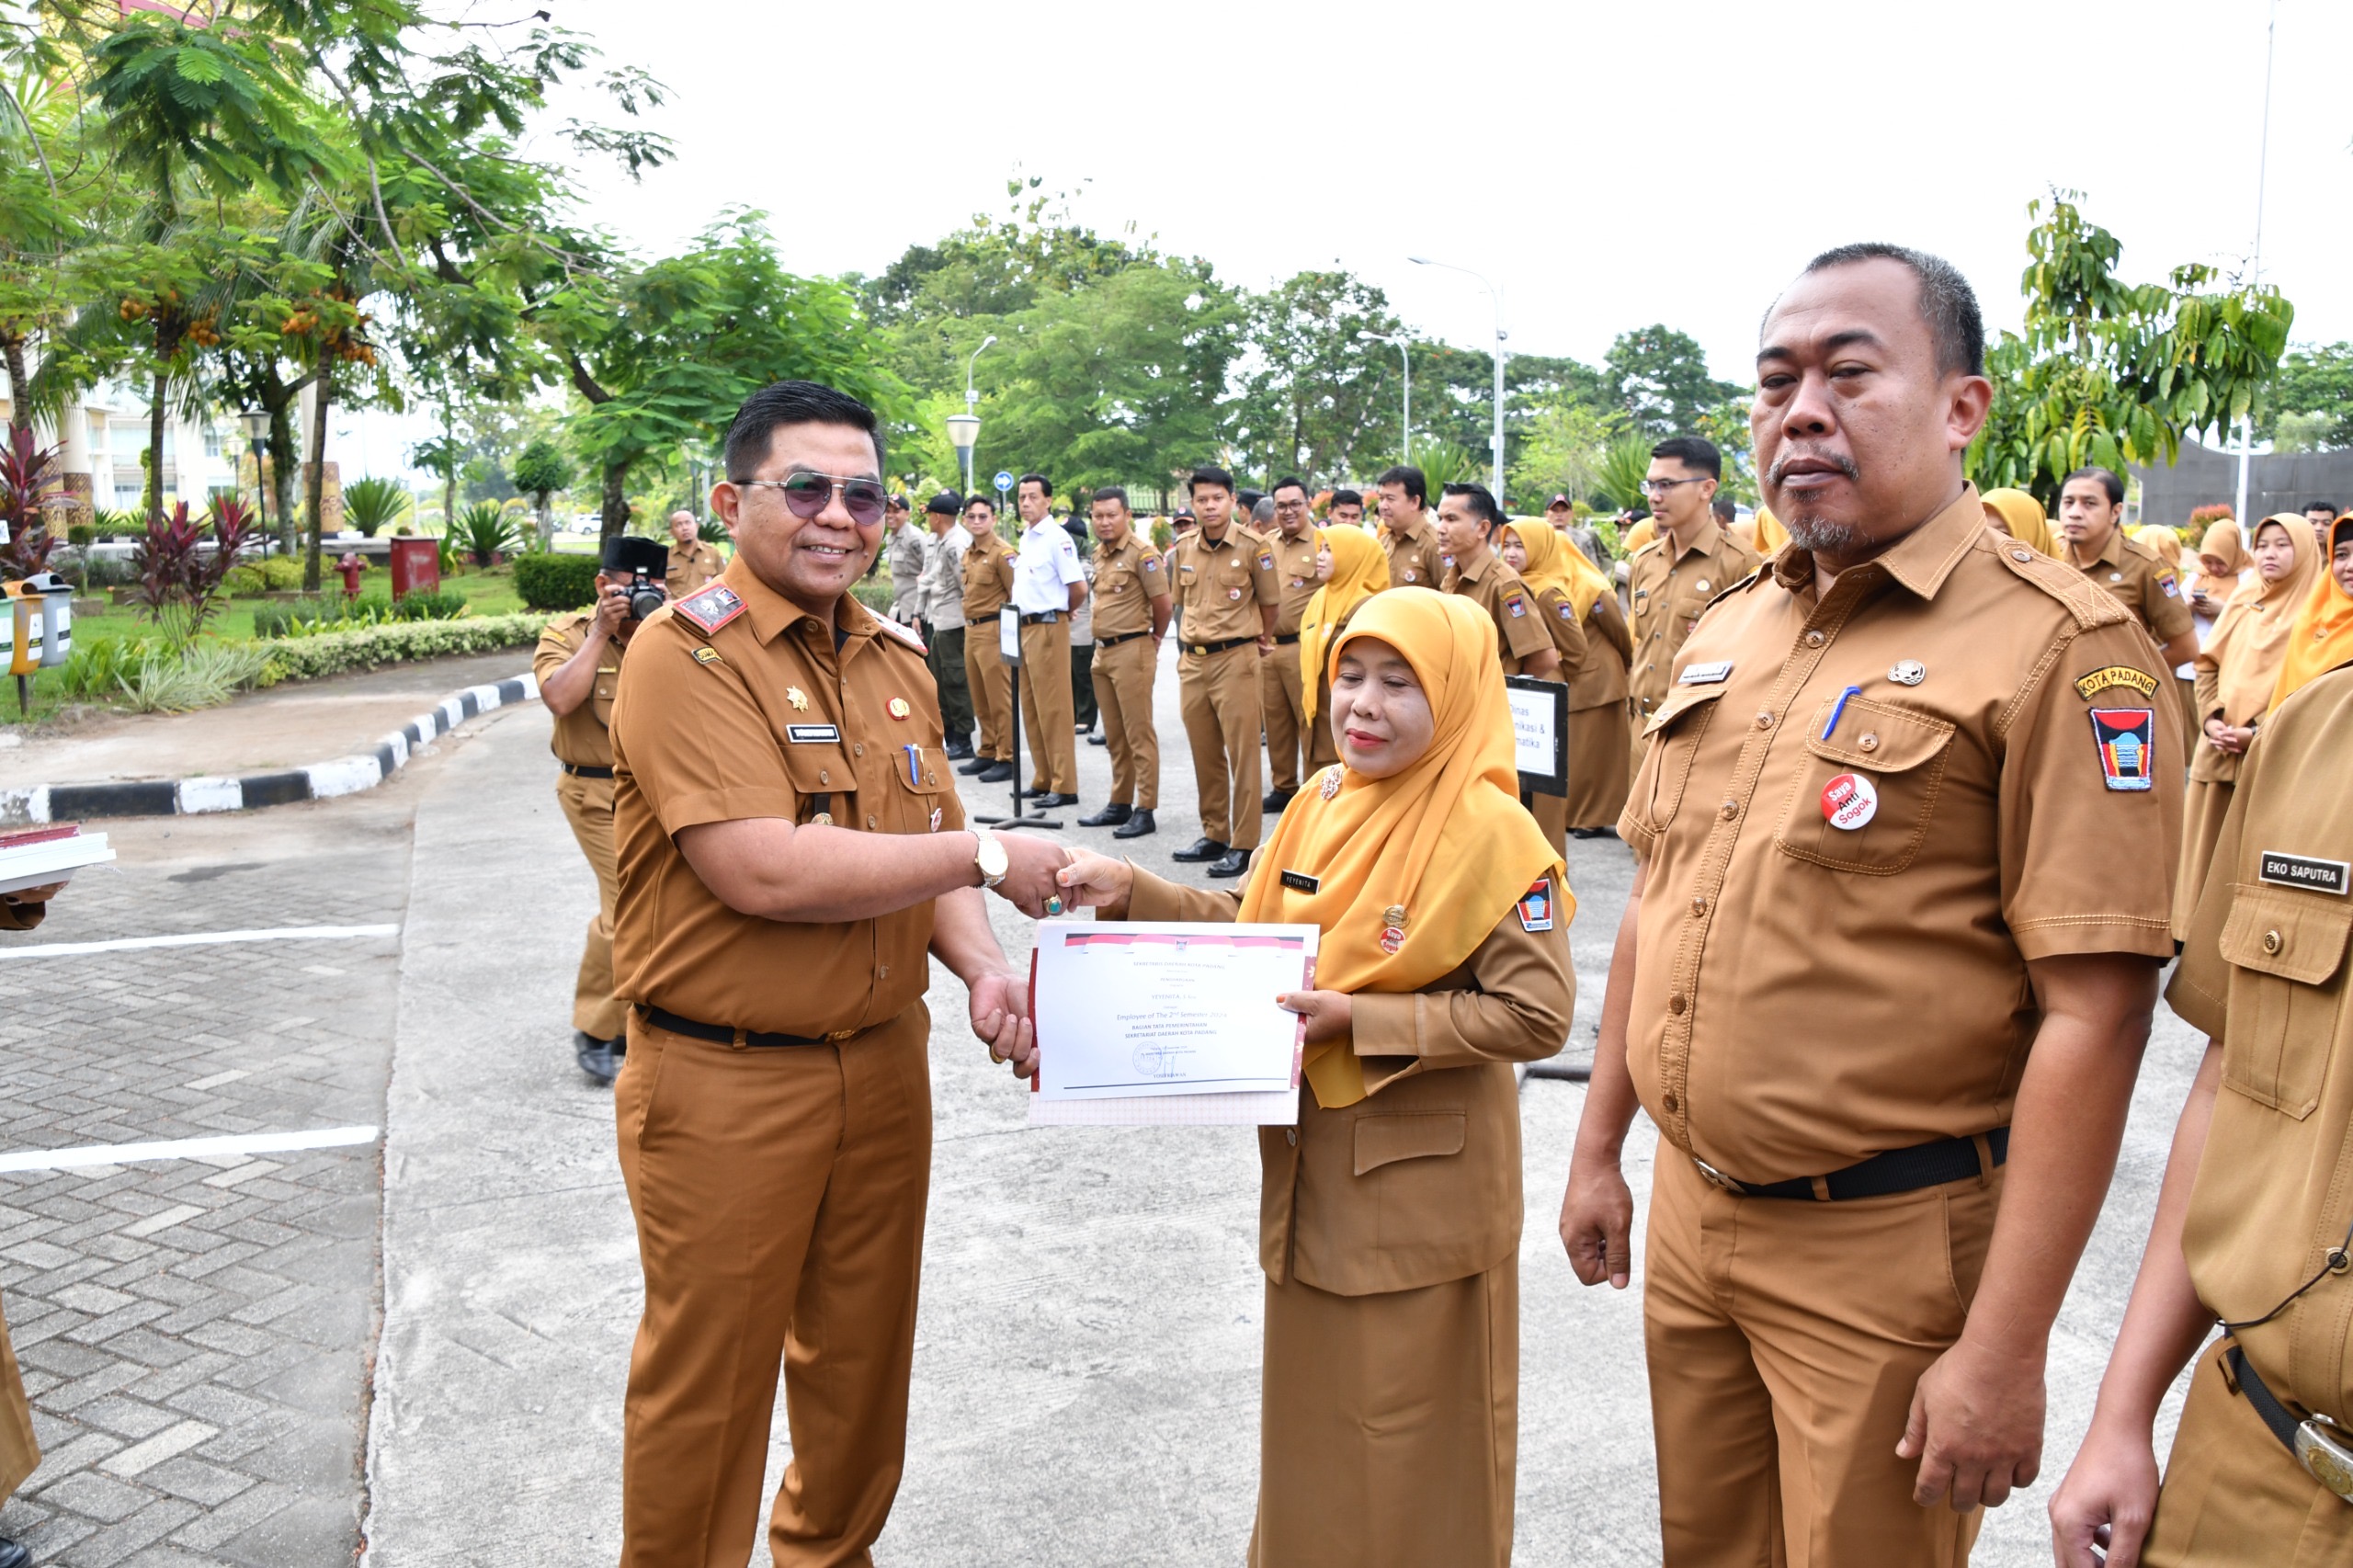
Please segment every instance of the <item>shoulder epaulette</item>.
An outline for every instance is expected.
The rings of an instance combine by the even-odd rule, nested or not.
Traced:
[[[688,597],[674,601],[673,606],[678,617],[710,635],[745,612],[747,607],[738,595],[722,584],[715,583]]]
[[[1996,537],[1990,530],[1980,547],[1988,550],[2017,576],[2035,585],[2065,607],[2080,631],[2129,619],[2131,614],[2118,599],[2076,570],[2029,546]]]
[[[919,636],[912,631],[885,618],[877,615],[874,619],[879,630],[900,641],[918,654],[927,654],[927,648]]]

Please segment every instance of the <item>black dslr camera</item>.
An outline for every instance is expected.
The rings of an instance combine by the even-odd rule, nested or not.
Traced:
[[[642,568],[633,573],[630,581],[624,587],[631,619],[642,620],[662,608],[667,601],[667,594],[662,582],[651,578]]]

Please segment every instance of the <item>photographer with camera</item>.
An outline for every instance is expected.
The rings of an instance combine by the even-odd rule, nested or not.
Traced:
[[[541,699],[554,719],[551,747],[563,767],[557,782],[558,801],[599,884],[598,911],[589,925],[574,990],[575,1057],[582,1070],[601,1085],[610,1085],[625,1055],[625,1009],[613,996],[612,935],[618,881],[614,831],[613,756],[608,732],[624,651],[643,619],[666,603],[667,551],[656,540],[624,536],[605,540],[594,608],[558,617],[543,630],[532,665]]]

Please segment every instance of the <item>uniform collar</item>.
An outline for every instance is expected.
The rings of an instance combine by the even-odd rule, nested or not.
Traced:
[[[1241,529],[1237,521],[1229,520],[1223,540],[1211,540],[1205,530],[1197,528],[1193,535],[1206,550],[1238,545]]]
[[[1932,600],[1956,566],[1976,542],[1985,528],[1983,506],[1973,483],[1968,483],[1958,498],[1887,551],[1851,571],[1876,566],[1920,598]],[[1776,579],[1792,593],[1811,591],[1816,578],[1812,554],[1792,544],[1777,558],[1772,568]]]
[[[1474,566],[1465,566],[1458,563],[1456,569],[1462,582],[1475,584],[1480,582],[1492,566],[1500,559],[1491,546],[1487,556]]]
[[[2113,567],[2120,563],[2124,554],[2125,531],[2120,522],[2112,528],[2106,543],[2097,557],[2095,563]]]
[[[764,644],[772,642],[796,624],[814,619],[808,612],[768,586],[739,556],[730,562],[719,580],[742,599],[754,631]],[[838,627],[849,642],[874,635],[875,618],[852,593],[845,593],[836,612]]]
[[[1722,534],[1711,511],[1704,520],[1690,547],[1677,554],[1675,551],[1672,535],[1663,528],[1659,531],[1668,552],[1671,565],[1678,562],[1686,555],[1698,554],[1713,558],[1720,549]]]

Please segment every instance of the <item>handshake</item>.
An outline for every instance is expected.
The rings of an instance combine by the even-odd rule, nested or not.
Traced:
[[[1006,869],[992,885],[995,892],[1033,920],[1063,916],[1084,907],[1125,907],[1134,870],[1128,862],[1023,834],[996,834],[992,835],[1006,854]]]

